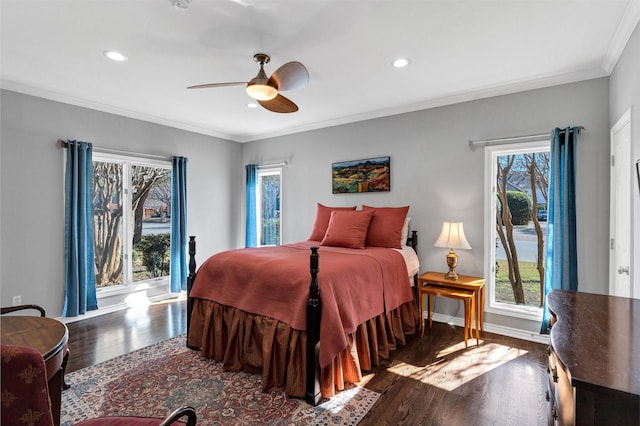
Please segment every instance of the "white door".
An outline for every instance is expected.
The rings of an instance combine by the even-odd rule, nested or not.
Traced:
[[[631,247],[631,184],[631,130],[630,111],[629,109],[611,129],[611,159],[610,224],[610,288],[609,293],[616,296],[631,297],[630,267],[631,261],[630,251]]]

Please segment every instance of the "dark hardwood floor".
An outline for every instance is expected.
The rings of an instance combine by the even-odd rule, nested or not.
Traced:
[[[547,403],[544,396],[546,385],[546,349],[544,345],[484,332],[479,346],[471,339],[469,348],[465,348],[460,328],[435,322],[431,330],[427,329],[424,337],[410,337],[407,346],[393,352],[391,358],[363,378],[362,385],[381,394],[380,398],[360,424],[365,425],[532,425],[546,425]],[[175,301],[155,303],[145,308],[133,308],[67,324],[69,330],[70,356],[67,371],[71,372],[184,333],[186,328],[186,301]]]
[[[174,299],[152,304],[146,307],[134,307],[67,324],[69,335],[69,345],[70,355],[66,371],[71,372],[133,351],[184,333],[186,332],[186,300],[179,300]]]
[[[517,425],[546,425],[548,404],[545,398],[546,382],[546,345],[483,332],[480,345],[475,345],[475,340],[470,340],[468,349],[464,347],[462,328],[434,322],[432,330],[426,329],[424,337],[413,337],[404,348],[398,350],[364,380],[367,388],[381,393],[381,397],[360,424],[365,425]]]

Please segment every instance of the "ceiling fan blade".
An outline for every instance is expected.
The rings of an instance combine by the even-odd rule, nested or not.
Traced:
[[[297,89],[303,87],[308,83],[309,79],[308,71],[302,63],[296,61],[292,61],[285,64],[278,68],[271,76],[269,80],[269,83],[278,89],[283,91]]]
[[[279,113],[289,113],[298,111],[298,106],[293,102],[287,98],[279,94],[274,98],[267,101],[257,101],[259,104],[268,110]]]
[[[246,82],[228,82],[226,83],[215,83],[196,85],[187,87],[187,89],[195,89],[206,88],[221,87],[230,86],[241,85],[245,85],[248,83]]]

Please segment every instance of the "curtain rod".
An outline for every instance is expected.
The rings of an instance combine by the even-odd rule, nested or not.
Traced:
[[[282,162],[266,164],[261,164],[257,166],[260,168],[281,167],[282,167],[287,165],[287,161],[282,161]]]
[[[526,142],[538,139],[550,138],[552,133],[547,133],[516,136],[499,138],[478,140],[469,140],[469,146],[472,150],[477,147],[481,147],[497,145],[517,143]],[[579,126],[579,135],[586,129],[582,126]],[[564,132],[563,128],[560,132]]]
[[[114,149],[94,147],[94,151],[99,153],[124,155],[133,156],[141,158],[161,160],[167,160],[171,161],[173,157],[171,156],[166,156],[149,154],[139,153]],[[58,141],[61,147],[65,148],[69,147],[66,141],[60,138]]]

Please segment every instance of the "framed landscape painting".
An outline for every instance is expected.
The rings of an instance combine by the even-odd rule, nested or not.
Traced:
[[[390,191],[390,156],[339,162],[332,164],[332,191],[334,194],[339,193],[352,193],[373,192]]]

